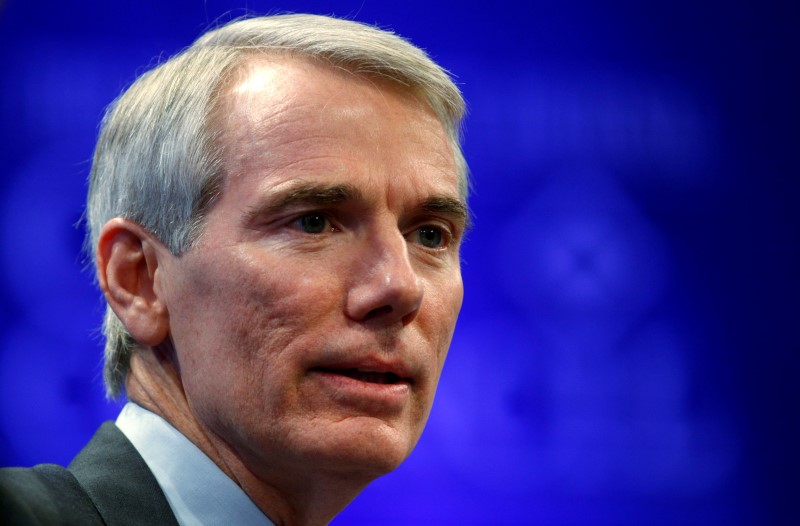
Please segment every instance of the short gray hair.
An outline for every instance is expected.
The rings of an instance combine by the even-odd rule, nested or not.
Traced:
[[[430,104],[449,136],[457,164],[462,198],[467,201],[468,171],[461,151],[460,128],[465,109],[463,98],[447,72],[431,60],[425,52],[391,32],[356,22],[322,16],[297,14],[252,18],[235,21],[206,33],[187,49],[141,76],[109,106],[103,119],[91,169],[87,205],[87,250],[94,259],[100,231],[107,222],[116,217],[124,217],[141,225],[159,239],[176,255],[190,248],[201,232],[205,215],[220,194],[224,172],[210,119],[225,80],[254,53],[279,54],[304,58],[343,68],[358,75],[387,79],[421,95]],[[107,395],[113,399],[121,393],[130,365],[130,358],[138,345],[108,305],[103,327],[106,339],[104,373]]]

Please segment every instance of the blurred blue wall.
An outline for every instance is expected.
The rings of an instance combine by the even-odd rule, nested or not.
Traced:
[[[213,0],[69,2],[5,0],[0,11],[0,466],[69,461],[104,419],[114,418],[119,407],[103,400],[99,327],[103,306],[82,259],[80,219],[93,143],[104,106],[159,56],[175,53],[216,21],[246,13],[294,11],[333,14],[392,28],[426,49],[455,75],[469,102],[465,151],[474,176],[475,227],[464,249],[465,305],[429,426],[415,454],[396,472],[376,482],[334,522],[338,524],[551,524],[555,525],[788,524],[797,519],[798,414],[798,184],[797,21],[788,3],[530,1],[456,2],[351,0],[282,2]]]

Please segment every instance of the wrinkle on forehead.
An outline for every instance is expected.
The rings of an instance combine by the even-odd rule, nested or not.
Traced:
[[[426,173],[442,173],[443,179],[457,182],[454,154],[444,126],[425,100],[413,90],[384,79],[366,77],[335,67],[301,58],[269,55],[250,58],[228,79],[216,108],[220,134],[218,142],[222,148],[227,175],[232,176],[257,166],[264,173],[292,166],[313,168],[315,159],[338,157],[341,170],[349,160],[347,144],[374,138],[375,153],[381,156],[380,135],[389,132],[397,134],[400,140],[414,145],[427,154],[413,160]],[[327,123],[351,122],[334,136],[325,132]],[[403,118],[412,125],[405,128],[399,128],[386,116]],[[355,102],[350,95],[357,89],[362,98]],[[308,82],[314,82],[313,97],[309,97]]]

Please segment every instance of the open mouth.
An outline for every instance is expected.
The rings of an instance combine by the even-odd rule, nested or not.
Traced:
[[[395,373],[376,371],[364,370],[353,368],[343,369],[317,368],[315,370],[331,374],[335,374],[344,376],[367,383],[380,384],[397,384],[405,381]]]

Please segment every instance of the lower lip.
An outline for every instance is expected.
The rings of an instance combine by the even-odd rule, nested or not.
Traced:
[[[311,375],[320,381],[323,387],[331,392],[331,398],[340,403],[361,408],[369,412],[375,412],[396,411],[404,408],[410,394],[410,384],[403,381],[391,384],[384,384],[367,382],[329,371],[317,370],[312,370]]]

